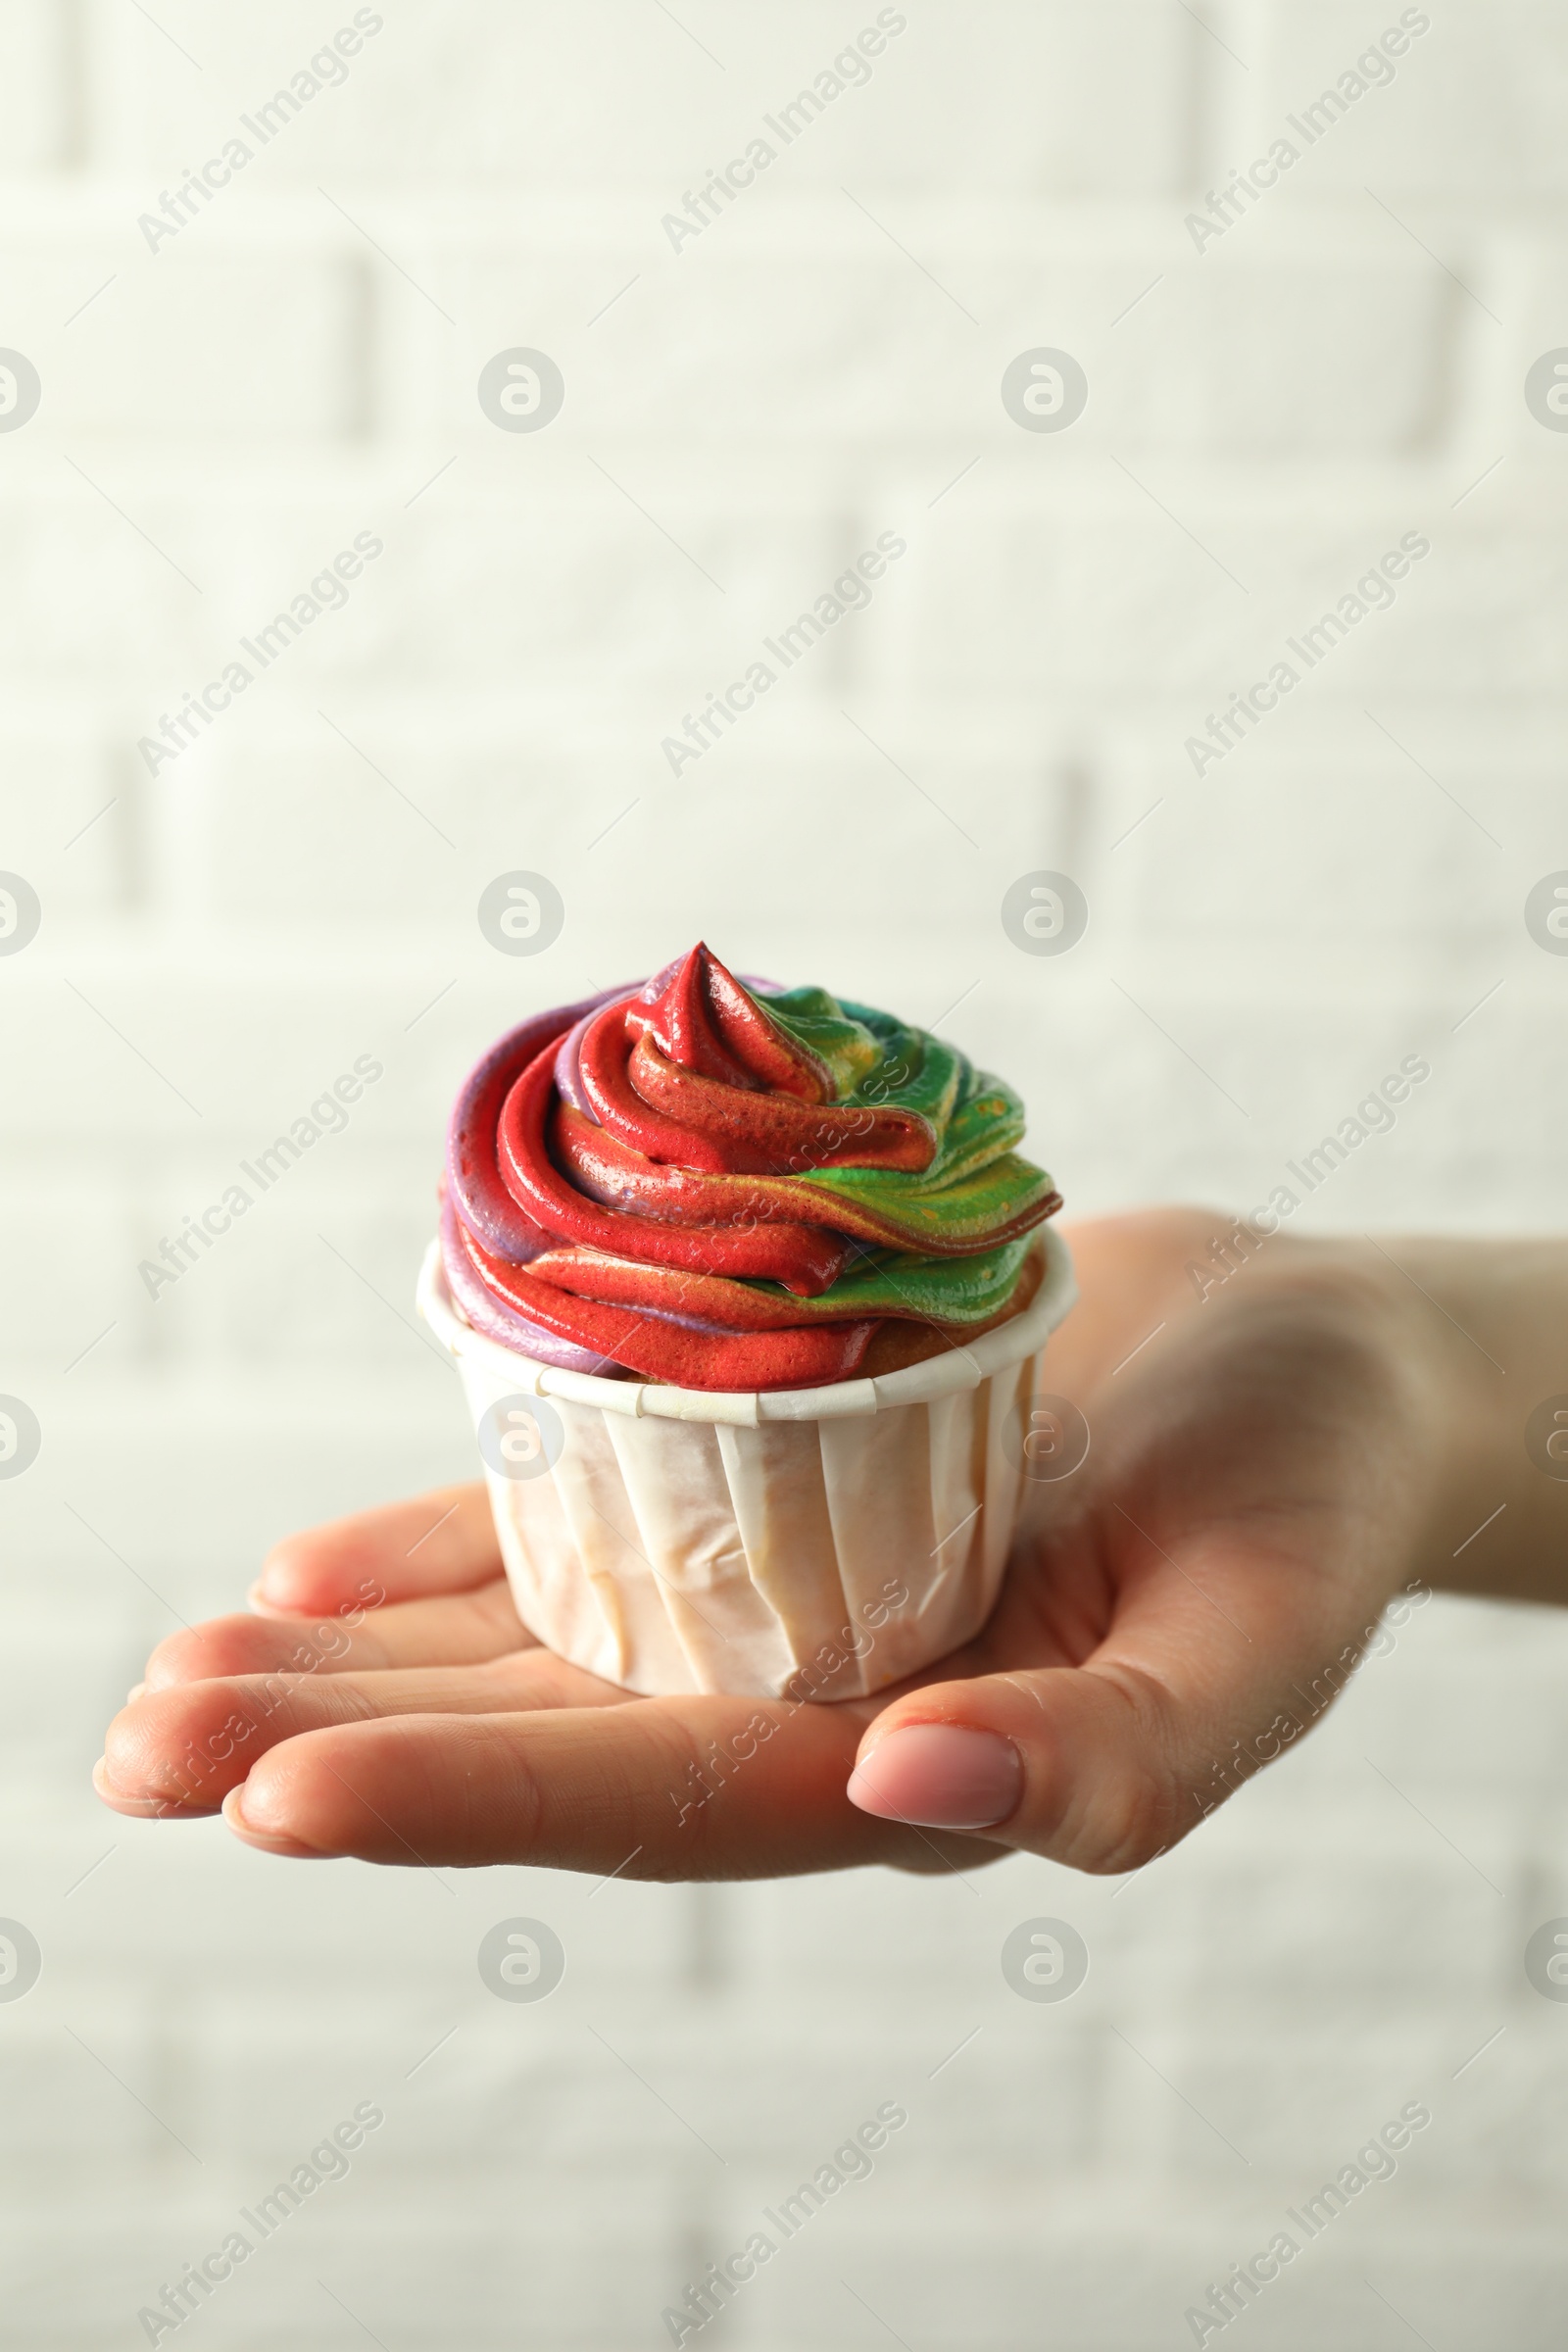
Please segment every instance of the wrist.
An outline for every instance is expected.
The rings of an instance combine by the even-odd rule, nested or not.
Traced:
[[[1362,1507],[1377,1519],[1382,1590],[1387,1595],[1443,1582],[1434,1569],[1460,1536],[1448,1530],[1462,1516],[1476,1465],[1458,1460],[1452,1433],[1466,1414],[1466,1399],[1452,1365],[1432,1343],[1433,1308],[1391,1254],[1362,1238],[1281,1236],[1281,1253],[1272,1263],[1275,1295],[1291,1305],[1293,1328],[1306,1316],[1328,1330],[1342,1352],[1338,1370],[1345,1409],[1358,1420],[1376,1462],[1376,1474]]]

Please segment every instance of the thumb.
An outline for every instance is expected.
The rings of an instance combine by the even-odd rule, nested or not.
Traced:
[[[1343,1682],[1360,1644],[1348,1644],[1334,1681],[1309,1701],[1282,1673],[1267,1678],[1273,1689],[1181,1690],[1126,1657],[929,1685],[887,1709],[865,1733],[846,1794],[866,1813],[924,1827],[967,1831],[1091,1873],[1116,1874],[1139,1867],[1177,1842],[1225,1797],[1306,1728]]]

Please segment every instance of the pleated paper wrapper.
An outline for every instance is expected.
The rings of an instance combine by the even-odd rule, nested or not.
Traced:
[[[433,1244],[417,1289],[420,1313],[456,1359],[477,1430],[503,1559],[520,1619],[545,1645],[594,1674],[644,1695],[706,1692],[836,1699],[871,1692],[941,1657],[976,1634],[994,1606],[1018,1516],[1029,1413],[1045,1344],[1077,1297],[1071,1259],[1061,1236],[1047,1226],[1045,1278],[1029,1307],[1012,1321],[942,1354],[881,1378],[771,1393],[712,1393],[585,1375],[540,1364],[474,1332],[454,1304]],[[497,1430],[517,1432],[515,1472],[496,1467]]]

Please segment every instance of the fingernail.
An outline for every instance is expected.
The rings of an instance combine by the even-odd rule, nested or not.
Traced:
[[[286,1835],[274,1834],[255,1827],[246,1817],[243,1805],[246,1785],[242,1784],[229,1790],[223,1800],[221,1810],[226,1825],[243,1841],[263,1851],[291,1858],[327,1858],[315,1849]]]
[[[268,1615],[280,1615],[289,1613],[281,1598],[270,1591],[269,1574],[265,1572],[250,1588],[246,1596],[247,1604],[253,1613]]]
[[[153,1796],[131,1796],[119,1791],[109,1777],[106,1757],[101,1757],[92,1769],[91,1784],[95,1792],[106,1805],[126,1817],[153,1819],[196,1819],[210,1814],[217,1808],[181,1802],[177,1799]]]
[[[846,1791],[851,1801],[866,1813],[922,1826],[952,1829],[980,1829],[1002,1821],[1014,1810],[1022,1790],[1023,1771],[1020,1755],[1010,1740],[996,1733],[929,1722],[896,1730],[881,1740],[853,1773]]]
[[[125,1704],[129,1705],[134,1703],[146,1692],[147,1685],[144,1680],[132,1686],[127,1692]]]

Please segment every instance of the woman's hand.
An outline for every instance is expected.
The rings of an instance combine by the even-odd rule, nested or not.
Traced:
[[[1303,1733],[1344,1683],[1393,1594],[1425,1592],[1484,1511],[1495,1466],[1474,1415],[1454,1434],[1471,1364],[1427,1301],[1434,1269],[1418,1285],[1374,1247],[1277,1236],[1210,1253],[1224,1221],[1176,1209],[1099,1220],[1071,1231],[1083,1300],[1051,1344],[1044,1378],[1087,1419],[1093,1443],[1081,1468],[1029,1489],[1023,1529],[993,1620],[967,1647],[874,1699],[829,1704],[718,1697],[638,1698],[559,1659],[528,1636],[512,1606],[482,1487],[455,1489],[361,1514],[285,1541],[268,1559],[248,1614],[220,1618],[163,1642],[109,1736],[95,1785],[125,1813],[177,1817],[222,1811],[237,1835],[275,1853],[416,1864],[527,1863],[665,1879],[768,1876],[881,1861],[929,1870],[1026,1849],[1095,1873],[1132,1870],[1178,1840],[1248,1775]]]

